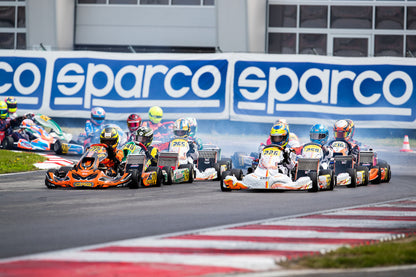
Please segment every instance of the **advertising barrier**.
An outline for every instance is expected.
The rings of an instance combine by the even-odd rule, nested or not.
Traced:
[[[416,96],[414,91],[416,82],[416,61],[409,58],[342,58],[322,56],[221,53],[217,54],[133,54],[86,52],[0,51],[0,98],[15,96],[18,101],[18,113],[36,112],[55,117],[68,117],[89,118],[91,107],[102,106],[106,111],[108,119],[120,120],[135,112],[146,119],[149,107],[156,105],[162,107],[165,119],[175,119],[182,116],[193,116],[199,119],[256,122],[273,122],[278,118],[285,117],[290,123],[321,122],[332,121],[341,118],[350,118],[358,122],[363,127],[377,127],[389,122],[395,128],[416,128]]]

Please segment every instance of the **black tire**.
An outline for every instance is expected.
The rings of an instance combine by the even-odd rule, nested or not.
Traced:
[[[220,181],[220,187],[221,191],[225,192],[229,192],[232,190],[230,189],[226,187],[225,187],[223,179],[224,180],[229,174],[230,176],[230,171],[224,171],[221,176]]]
[[[161,169],[162,168],[156,167],[155,170],[157,174],[157,181],[155,186],[158,187],[162,187],[164,183],[164,178],[163,173]]]
[[[56,187],[56,186],[52,184],[48,181],[47,177],[45,177],[45,186],[49,189],[55,189]],[[52,173],[54,176],[56,172],[56,169],[49,169],[46,174],[49,175],[49,173]]]
[[[327,189],[327,190],[331,190],[332,191],[334,189],[335,185],[335,179],[334,172],[331,170],[321,170],[320,173],[320,175],[330,175],[330,183],[328,188]]]
[[[312,181],[312,188],[307,191],[309,192],[318,192],[319,189],[318,184],[318,177],[317,172],[309,172],[308,176],[309,176]]]
[[[250,166],[247,170],[247,174],[250,174],[254,172],[254,169],[251,167]]]
[[[372,181],[373,184],[380,184],[381,182],[381,170],[380,166],[373,166],[373,168],[377,168],[378,170],[378,174],[377,178],[376,178],[373,180]]]
[[[387,174],[387,180],[384,182],[389,183],[391,179],[391,169],[390,165],[386,165],[388,166],[386,167],[388,171]]]
[[[352,168],[348,168],[347,171],[347,172],[350,176],[351,180],[351,184],[346,187],[352,188],[356,188],[357,187],[356,176],[356,169]]]
[[[129,188],[132,189],[138,189],[140,187],[141,181],[141,177],[137,169],[133,169],[130,171],[131,177],[131,181],[128,185]]]
[[[237,180],[241,181],[243,178],[243,173],[242,169],[231,169],[230,174],[230,175],[234,175],[237,179]]]
[[[9,149],[9,150],[14,148],[14,141],[12,137],[8,136],[4,137],[4,138],[1,144],[1,145],[3,149]]]
[[[214,166],[214,168],[217,173],[217,178],[213,180],[215,181],[219,181],[221,178],[221,165],[219,163],[215,163]]]
[[[168,166],[165,166],[161,169],[166,172],[167,176],[166,180],[165,181],[165,185],[172,185],[173,181],[173,171],[172,167]]]
[[[357,166],[356,171],[364,171],[364,175],[365,175],[364,177],[363,184],[360,185],[362,186],[367,186],[369,183],[369,171],[367,167],[363,166]]]
[[[53,145],[52,144],[53,150],[56,154],[61,155],[62,153],[62,144],[60,140],[58,138]]]
[[[180,168],[185,168],[189,170],[189,178],[188,183],[193,183],[195,176],[195,172],[192,164],[183,164],[178,167]]]

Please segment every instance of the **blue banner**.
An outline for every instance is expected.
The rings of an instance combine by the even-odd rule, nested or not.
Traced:
[[[30,110],[37,110],[41,108],[43,99],[47,62],[45,58],[19,57],[0,57],[0,100],[4,100],[5,97],[12,96],[17,97],[19,101],[19,108]]]
[[[170,113],[217,114],[225,111],[226,83],[228,64],[228,60],[118,60],[83,58],[57,58],[54,64],[50,108],[57,111],[73,110],[90,111],[92,107],[98,106],[103,107],[108,113],[133,113],[146,114],[150,106],[156,105],[161,106],[165,113]]]
[[[414,84],[416,84],[416,67],[403,65],[369,64],[358,65],[313,63],[309,62],[276,62],[236,61],[233,83],[233,104],[232,111],[236,117],[247,118],[251,116],[296,118],[328,118],[347,117],[354,120],[371,121],[401,121],[410,122],[415,121],[416,97],[414,91]]]

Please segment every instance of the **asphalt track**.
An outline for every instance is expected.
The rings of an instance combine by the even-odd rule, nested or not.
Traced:
[[[126,188],[99,190],[72,190],[64,189],[48,190],[44,185],[44,171],[32,173],[0,175],[0,259],[43,252],[105,243],[118,240],[145,237],[239,223],[284,217],[339,208],[368,204],[416,196],[415,182],[416,172],[416,153],[400,153],[399,149],[389,148],[379,150],[379,156],[391,163],[393,174],[391,182],[387,184],[371,185],[354,189],[339,187],[332,191],[314,193],[300,192],[257,192],[239,191],[228,193],[221,192],[218,182],[197,181],[192,184],[179,184],[157,188],[133,190]]]

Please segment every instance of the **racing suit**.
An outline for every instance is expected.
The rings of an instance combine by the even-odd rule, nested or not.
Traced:
[[[100,132],[102,128],[102,126],[104,124],[98,125],[98,126],[92,123],[91,120],[87,120],[85,126],[85,131],[86,137],[92,136],[95,134],[93,133]]]
[[[118,149],[114,149],[111,147],[107,147],[108,157],[100,163],[107,167],[107,174],[115,176],[116,175],[120,164],[123,158],[123,151]]]
[[[153,131],[154,136],[155,140],[159,140],[164,141],[163,137],[164,138],[169,138],[172,134],[172,127],[174,122],[171,121],[167,122],[162,122],[155,124],[150,121],[144,121],[142,124],[142,126],[146,127],[150,127]]]

